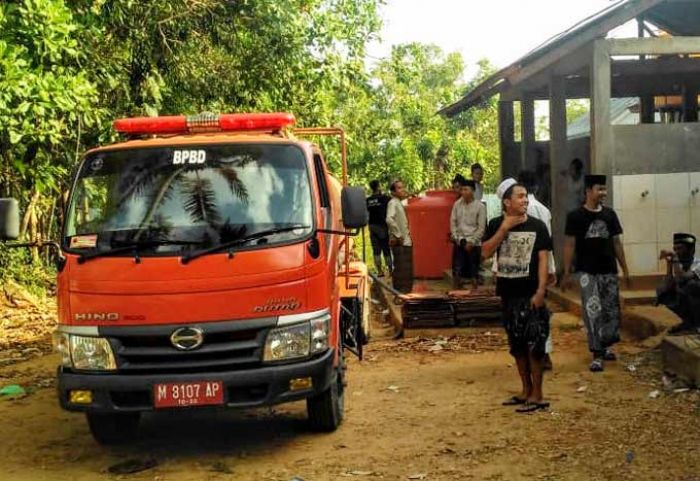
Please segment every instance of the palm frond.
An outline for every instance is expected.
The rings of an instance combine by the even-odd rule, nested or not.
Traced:
[[[220,220],[220,216],[216,204],[215,194],[210,180],[197,177],[194,179],[183,179],[182,184],[184,208],[194,222],[204,222],[210,225],[218,224]]]
[[[221,167],[218,172],[226,181],[229,188],[234,195],[241,200],[243,204],[247,205],[249,200],[248,193],[246,186],[240,179],[237,172],[234,168],[226,166],[228,167]]]

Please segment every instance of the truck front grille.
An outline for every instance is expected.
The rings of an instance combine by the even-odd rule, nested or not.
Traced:
[[[249,368],[261,362],[267,333],[277,322],[273,317],[264,319],[161,326],[131,326],[100,328],[100,333],[109,339],[114,351],[119,372],[126,374],[204,372],[231,370]],[[204,332],[204,341],[201,346],[190,351],[179,350],[171,343],[170,338],[173,332],[183,327],[197,327]]]

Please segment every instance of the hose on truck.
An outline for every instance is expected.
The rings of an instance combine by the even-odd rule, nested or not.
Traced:
[[[368,271],[368,274],[372,280],[378,284],[382,288],[394,295],[393,302],[397,305],[401,305],[406,299],[407,301],[407,296],[403,294],[381,279],[376,275]],[[393,339],[398,339],[403,337],[403,325],[402,322],[395,334],[394,333]]]

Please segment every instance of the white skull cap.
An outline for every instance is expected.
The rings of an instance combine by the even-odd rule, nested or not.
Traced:
[[[498,198],[502,200],[505,193],[508,189],[517,183],[518,182],[514,179],[509,177],[509,178],[504,179],[499,185],[496,190],[496,194]]]

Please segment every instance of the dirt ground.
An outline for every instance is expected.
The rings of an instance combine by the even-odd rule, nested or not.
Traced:
[[[145,417],[138,441],[127,447],[107,448],[95,444],[81,415],[63,412],[57,404],[53,379],[57,356],[46,352],[48,339],[33,344],[34,352],[15,344],[13,352],[30,356],[24,361],[0,364],[0,387],[17,382],[27,390],[25,398],[0,400],[0,479],[5,480],[228,480],[408,480],[700,480],[700,396],[697,391],[674,392],[675,387],[662,382],[659,354],[626,341],[620,347],[621,359],[601,374],[588,373],[584,331],[571,326],[555,331],[555,370],[546,377],[546,395],[552,404],[550,411],[525,416],[499,403],[518,391],[516,372],[499,329],[462,330],[459,337],[439,338],[439,331],[427,337],[400,340],[376,339],[368,347],[365,362],[351,361],[346,398],[346,420],[336,433],[320,435],[307,431],[303,403],[250,412],[167,412]],[[111,474],[109,468],[128,461],[150,464],[150,468],[135,474]],[[390,332],[386,325],[377,325],[379,334]]]

